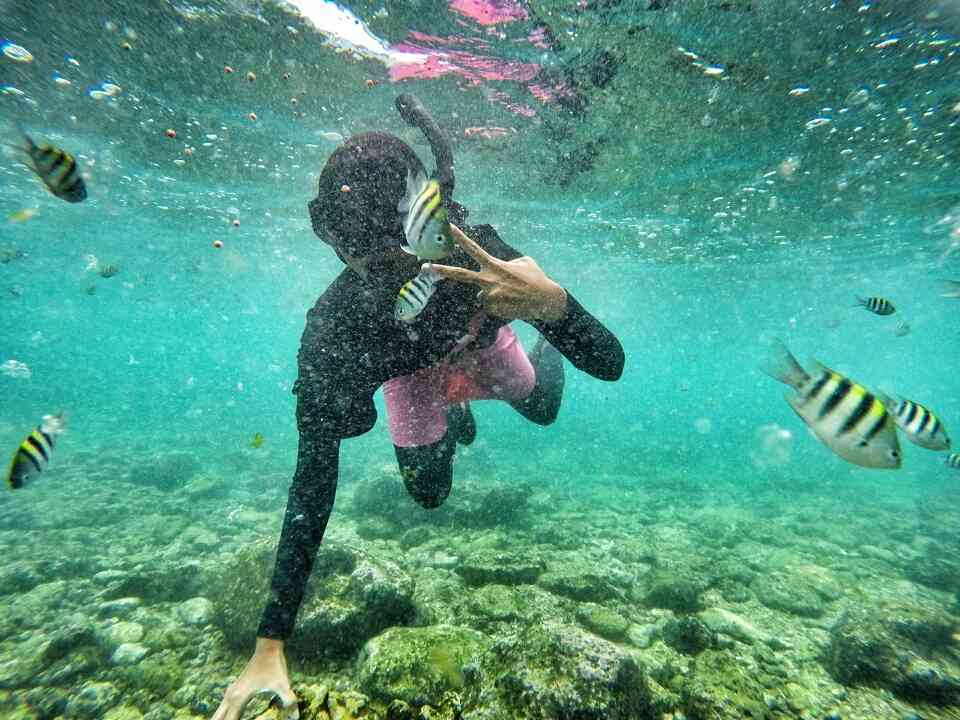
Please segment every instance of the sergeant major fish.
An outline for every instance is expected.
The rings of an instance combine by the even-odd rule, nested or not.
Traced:
[[[881,316],[890,315],[896,312],[894,305],[884,298],[876,297],[868,298],[857,298],[859,306],[861,306],[873,313]]]
[[[62,412],[56,416],[45,415],[39,425],[20,443],[11,460],[6,476],[8,486],[12,489],[22,488],[32,476],[41,472],[47,467],[55,442],[55,438],[65,430],[66,422]]]
[[[446,209],[443,205],[438,180],[432,179],[428,180],[423,172],[419,172],[416,176],[408,169],[406,193],[398,205],[398,210],[403,216],[403,226],[405,241],[401,246],[404,251],[426,260],[437,260],[445,257],[453,250],[454,241],[448,220]]]
[[[21,131],[25,145],[7,144],[29,156],[31,162],[25,164],[32,169],[54,196],[71,203],[77,203],[86,199],[87,195],[85,184],[79,172],[79,165],[73,156],[59,148],[47,144],[37,145],[28,134]]]
[[[772,362],[763,370],[775,379],[793,387],[796,392],[786,397],[787,402],[821,442],[846,461],[868,468],[895,469],[901,466],[901,452],[894,422],[881,401],[862,386],[817,362],[812,373],[805,371],[782,342],[776,341]]]
[[[904,433],[908,440],[921,447],[937,451],[950,449],[951,442],[942,423],[933,412],[916,402],[902,398],[894,399],[881,394],[880,399],[888,410],[892,414],[897,425]]]
[[[960,470],[960,453],[952,453],[947,456],[944,461],[945,465],[951,468]]]
[[[422,270],[418,275],[403,285],[399,291],[395,303],[394,314],[396,319],[408,323],[412,322],[426,306],[430,299],[436,291],[436,287],[441,278],[437,273],[431,270]]]

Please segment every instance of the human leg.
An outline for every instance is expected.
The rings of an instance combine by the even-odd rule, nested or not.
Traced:
[[[448,432],[441,440],[430,445],[411,447],[395,446],[395,452],[403,481],[410,496],[419,504],[428,509],[438,508],[448,496],[452,485],[452,476],[453,456],[456,445],[455,435]]]
[[[389,429],[400,471],[407,491],[417,503],[428,509],[439,507],[449,494],[451,488],[453,455],[458,440],[464,444],[471,442],[475,433],[472,416],[460,403],[449,406],[443,391],[446,369],[439,366],[421,371],[412,375],[393,379],[383,386],[386,403]]]
[[[534,369],[536,381],[532,391],[522,399],[510,402],[511,406],[527,419],[537,424],[545,426],[554,422],[560,409],[565,379],[562,354],[540,335],[528,358]]]

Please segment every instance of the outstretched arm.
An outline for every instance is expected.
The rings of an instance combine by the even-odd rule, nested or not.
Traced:
[[[339,448],[340,440],[332,437],[311,437],[301,428],[297,467],[290,489],[271,585],[271,596],[263,613],[257,634],[258,638],[265,638],[286,640],[291,634],[308,579],[333,506],[337,483]]]
[[[521,319],[531,323],[577,368],[599,379],[617,380],[622,373],[624,362],[623,348],[613,334],[591,315],[563,288],[548,277],[532,258],[524,256],[504,261],[491,255],[455,226],[451,226],[454,236],[461,248],[480,265],[479,272],[463,268],[432,264],[425,265],[442,277],[476,285],[479,289],[478,296],[486,312],[508,320]]]

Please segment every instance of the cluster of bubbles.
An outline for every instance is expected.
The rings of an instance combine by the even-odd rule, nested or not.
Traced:
[[[753,465],[759,469],[767,469],[785,466],[790,462],[792,455],[793,434],[788,430],[776,424],[767,424],[758,428],[755,433],[753,447],[750,452],[750,458]]]
[[[30,379],[32,373],[29,367],[25,363],[11,359],[0,365],[0,373],[16,379]]]

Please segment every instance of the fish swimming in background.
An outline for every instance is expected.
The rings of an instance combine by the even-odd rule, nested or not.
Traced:
[[[45,469],[48,463],[54,446],[55,438],[65,430],[66,422],[62,412],[55,416],[45,415],[40,423],[20,444],[12,457],[6,476],[8,486],[12,489],[22,488],[32,476],[41,472]]]
[[[7,145],[28,154],[31,162],[25,164],[33,170],[54,196],[71,203],[77,203],[86,199],[87,195],[85,184],[79,172],[79,166],[73,156],[63,150],[46,144],[38,146],[29,135],[21,131],[25,145]]]
[[[20,223],[25,222],[34,216],[37,211],[35,208],[25,208],[12,213],[7,218],[8,222],[13,223]]]
[[[944,461],[945,465],[951,468],[960,470],[960,453],[952,453],[947,456]]]
[[[893,314],[896,310],[893,304],[884,298],[876,297],[868,298],[857,298],[858,304],[873,313],[883,316]]]
[[[897,323],[893,331],[895,335],[899,337],[903,337],[907,335],[911,332],[911,327],[909,323],[905,320]]]
[[[819,440],[844,460],[863,467],[881,469],[895,469],[901,466],[901,452],[894,422],[881,401],[862,386],[816,362],[812,374],[805,371],[781,341],[777,340],[773,348],[774,356],[763,370],[773,378],[794,388],[795,393],[786,395],[787,403],[811,429]]]
[[[408,323],[412,322],[423,310],[435,292],[437,284],[441,278],[438,274],[431,270],[422,270],[418,275],[403,285],[399,291],[395,303],[395,319]]]
[[[250,443],[250,447],[256,449],[260,448],[264,441],[264,436],[260,432],[256,432],[253,436]]]
[[[894,399],[880,393],[880,398],[889,412],[893,415],[896,423],[912,443],[924,448],[937,451],[946,450],[951,447],[951,442],[942,423],[936,415],[924,406],[911,400],[900,398]]]
[[[442,202],[439,183],[436,179],[429,179],[420,171],[416,176],[408,169],[406,193],[398,205],[398,210],[403,216],[403,228],[406,241],[400,246],[404,251],[426,260],[438,260],[448,255],[454,249],[454,240],[448,220],[446,209]]]
[[[946,291],[941,294],[941,298],[960,299],[960,281],[950,280],[944,281]]]

